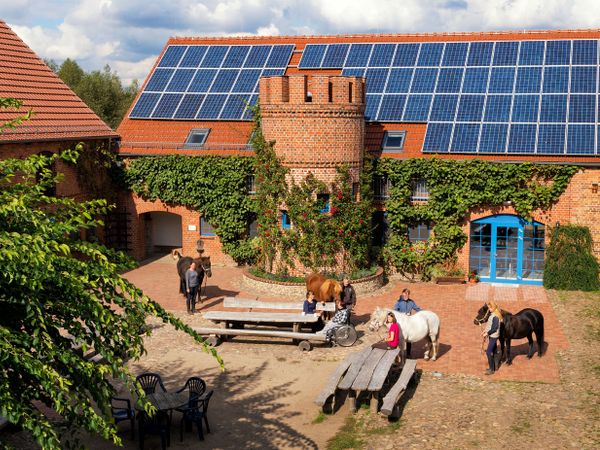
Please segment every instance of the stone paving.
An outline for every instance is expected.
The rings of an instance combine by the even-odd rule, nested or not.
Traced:
[[[558,349],[567,348],[568,343],[543,288],[536,286],[500,286],[485,283],[441,286],[430,283],[409,283],[392,278],[387,285],[369,295],[359,297],[353,320],[358,330],[367,333],[365,325],[375,306],[392,306],[404,287],[411,289],[411,296],[420,307],[436,312],[441,319],[440,355],[437,361],[423,361],[423,344],[413,344],[413,356],[418,358],[418,366],[428,372],[455,373],[483,376],[486,365],[486,358],[482,351],[482,341],[479,327],[473,324],[473,318],[484,301],[494,299],[502,308],[515,313],[526,307],[533,307],[543,313],[545,320],[545,345],[543,358],[526,359],[527,339],[513,341],[512,353],[515,357],[512,366],[504,365],[489,379],[554,383],[559,383],[559,370],[555,355]],[[126,277],[140,287],[147,294],[168,310],[185,312],[185,300],[178,292],[178,280],[174,261],[167,256],[143,265],[137,269],[127,273]],[[237,296],[274,300],[278,298],[249,291],[242,284],[242,268],[220,268],[214,267],[212,277],[208,279],[203,293],[207,298],[200,307],[200,311],[219,309],[223,296]]]

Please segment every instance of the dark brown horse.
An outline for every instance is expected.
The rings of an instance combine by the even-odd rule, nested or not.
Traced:
[[[512,364],[512,359],[510,351],[512,339],[518,339],[527,338],[529,345],[527,356],[529,360],[534,354],[534,344],[532,335],[535,333],[538,347],[538,356],[542,357],[542,349],[544,338],[544,320],[543,316],[539,311],[530,308],[526,308],[513,315],[509,311],[501,310],[503,321],[500,327],[500,335],[501,355],[504,356],[505,348],[506,343],[506,359],[507,365]],[[479,310],[477,315],[474,320],[474,324],[479,325],[486,323],[491,312],[485,303]]]
[[[188,256],[183,256],[177,251],[173,251],[172,255],[177,261],[177,271],[180,278],[180,293],[184,296],[186,296],[185,274],[190,267],[192,262],[196,262],[196,269],[199,279],[199,285],[201,288],[205,273],[210,278],[212,274],[210,256],[201,256],[197,258],[193,258]]]

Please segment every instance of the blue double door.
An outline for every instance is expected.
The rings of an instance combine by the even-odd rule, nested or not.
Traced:
[[[510,215],[495,215],[471,222],[470,241],[470,256],[469,260],[470,272],[476,272],[482,281],[528,284],[542,284],[545,247],[545,226],[538,222],[528,222],[521,217]]]

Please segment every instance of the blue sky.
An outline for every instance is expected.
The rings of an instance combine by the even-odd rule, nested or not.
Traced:
[[[2,17],[39,56],[60,62],[70,56],[88,70],[100,69],[107,63],[127,82],[135,78],[143,81],[169,36],[340,34],[351,33],[402,33],[553,29],[597,28],[600,15],[600,1],[595,0],[270,0],[13,0],[0,0]]]

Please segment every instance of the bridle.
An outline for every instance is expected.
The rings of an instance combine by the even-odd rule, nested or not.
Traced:
[[[486,323],[490,316],[492,312],[488,306],[488,310],[487,312],[481,319],[475,318],[475,320],[479,326],[480,331],[484,323]],[[487,338],[487,334],[482,337],[482,341],[480,351],[482,355],[485,350],[485,342]]]
[[[200,287],[199,298],[201,304],[202,302],[202,297],[204,291],[205,293],[207,283],[207,279],[208,277],[206,275],[207,271],[211,269],[211,267],[209,266],[204,266],[202,258],[200,258],[200,266],[202,269],[205,276],[203,276],[204,285],[204,289],[201,285]]]

